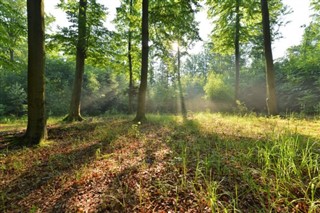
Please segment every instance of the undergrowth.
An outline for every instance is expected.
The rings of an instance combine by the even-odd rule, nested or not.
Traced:
[[[4,148],[0,150],[0,193],[0,211],[5,212],[37,211],[70,212],[74,211],[115,212],[244,212],[320,212],[320,144],[320,122],[316,120],[308,120],[291,117],[287,118],[273,117],[269,118],[252,115],[241,116],[222,114],[199,113],[190,115],[187,121],[178,116],[162,115],[148,115],[148,122],[136,124],[131,122],[131,117],[123,116],[88,119],[82,123],[66,124],[54,119],[49,122],[49,140],[41,146],[16,149]],[[8,122],[12,125],[1,131],[16,132],[20,122]],[[6,137],[2,137],[0,143],[4,143]]]

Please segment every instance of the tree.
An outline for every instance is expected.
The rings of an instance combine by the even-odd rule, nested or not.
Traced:
[[[283,60],[275,64],[277,67],[276,79],[279,81],[277,89],[277,95],[279,100],[279,109],[282,111],[291,111],[300,112],[308,114],[318,114],[320,111],[320,82],[319,78],[320,72],[320,22],[319,15],[320,7],[315,7],[315,1],[312,5],[315,13],[311,23],[307,26],[305,26],[304,33],[301,43],[288,49],[286,56]]]
[[[84,0],[80,1],[74,0],[61,0],[58,6],[67,13],[67,18],[71,25],[67,27],[59,28],[59,32],[50,37],[50,47],[60,47],[59,51],[63,51],[67,55],[72,56],[76,55],[76,69],[70,106],[69,113],[65,120],[68,121],[79,121],[83,120],[80,113],[81,97],[82,84],[84,73],[84,69],[85,63],[90,64],[95,64],[95,66],[105,66],[107,54],[109,52],[108,45],[112,34],[103,26],[103,21],[106,17],[106,8],[95,0]]]
[[[236,102],[239,98],[239,93],[240,75],[240,0],[236,0],[236,9],[235,13],[236,13],[235,32],[234,46],[235,48],[235,66],[236,72],[235,89],[235,100]]]
[[[5,2],[0,0],[0,9],[1,7],[0,16],[0,40],[2,41],[0,47],[1,51],[0,55],[3,60],[11,63],[15,61],[15,52],[20,50],[19,44],[20,46],[25,40],[27,32],[26,25],[26,16],[25,9],[26,5],[24,0],[7,0]]]
[[[25,134],[25,138],[29,144],[38,144],[47,137],[46,125],[45,104],[45,81],[44,74],[45,56],[44,37],[45,33],[44,20],[44,5],[43,0],[27,0],[28,33],[28,102],[28,120],[27,129]]]
[[[150,39],[153,43],[152,47],[153,53],[155,57],[161,58],[162,56],[167,57],[172,49],[172,44],[178,41],[180,42],[180,46],[189,49],[194,41],[201,40],[199,33],[198,27],[199,23],[195,21],[195,13],[199,10],[200,6],[198,1],[192,0],[187,0],[175,1],[168,0],[164,1],[157,1],[153,2],[150,12],[150,32]]]
[[[141,70],[141,79],[138,96],[138,100],[137,113],[135,118],[134,121],[140,122],[146,120],[145,114],[146,112],[146,93],[147,89],[148,73],[148,62],[149,44],[148,46],[149,38],[149,26],[148,22],[149,10],[148,12],[149,4],[149,0],[143,0],[142,3],[142,23],[141,27],[142,35],[142,49]]]
[[[264,49],[265,56],[266,70],[266,77],[267,93],[267,97],[266,102],[269,116],[270,115],[274,115],[278,114],[276,95],[275,77],[273,60],[271,44],[270,20],[269,17],[268,0],[261,0],[262,23],[263,27]]]
[[[180,98],[181,112],[184,119],[188,118],[187,117],[187,112],[185,103],[184,98],[182,86],[181,81],[181,62],[180,47],[178,42],[177,55],[177,76],[179,91]]]
[[[76,66],[75,75],[71,100],[69,112],[68,116],[64,119],[67,121],[82,121],[83,119],[80,114],[80,106],[81,90],[83,79],[84,69],[86,54],[86,16],[87,4],[87,0],[80,0],[79,3],[78,33],[78,37],[76,55]]]
[[[137,0],[121,0],[121,6],[117,10],[117,16],[115,20],[117,30],[123,47],[122,50],[118,45],[117,49],[120,50],[121,49],[125,57],[122,61],[124,61],[124,66],[126,67],[126,71],[129,78],[128,96],[128,112],[133,113],[135,107],[134,100],[135,95],[136,91],[135,87],[134,82],[138,75],[136,71],[140,69],[139,58],[141,57],[141,53],[138,45],[141,41],[140,31],[141,21],[141,2]]]
[[[214,42],[215,51],[226,55],[234,53],[235,73],[234,93],[234,97],[235,101],[239,99],[240,71],[241,67],[240,63],[241,55],[240,51],[241,49],[241,45],[248,43],[249,39],[252,35],[256,35],[257,31],[254,27],[259,19],[255,19],[255,15],[254,12],[256,8],[255,4],[251,1],[235,0],[237,1],[231,0],[222,1],[218,0],[207,0],[207,4],[209,7],[209,12],[208,10],[209,17],[213,18],[213,23],[215,27],[211,33],[213,44]]]
[[[128,32],[128,53],[129,71],[129,84],[128,101],[129,113],[132,113],[133,111],[133,96],[134,92],[133,77],[133,73],[132,56],[132,32],[131,28],[132,22],[130,21]],[[130,4],[129,15],[131,16],[133,12],[133,0],[130,0]]]
[[[182,116],[186,119],[187,115],[186,105],[184,99],[181,77],[181,56],[185,55],[193,43],[194,41],[201,40],[198,33],[197,23],[195,20],[195,14],[198,10],[200,6],[197,1],[189,0],[185,0],[181,1],[161,1],[153,5],[151,22],[152,28],[152,40],[156,49],[152,52],[159,58],[164,61],[168,60],[174,63],[172,72],[174,72],[174,79],[177,80]],[[178,46],[176,50],[177,60],[172,55],[172,48],[173,44],[177,44]],[[185,51],[181,53],[181,48],[185,49]]]

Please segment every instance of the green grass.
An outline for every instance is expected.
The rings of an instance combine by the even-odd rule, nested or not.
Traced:
[[[39,211],[53,211],[56,204],[59,211],[79,211],[87,209],[94,211],[136,211],[140,212],[165,211],[183,212],[189,210],[203,212],[320,212],[320,121],[316,119],[265,117],[250,115],[241,116],[225,114],[192,113],[186,122],[179,116],[149,114],[147,123],[135,124],[131,122],[132,117],[120,116],[88,119],[81,123],[69,124],[60,122],[60,118],[49,120],[49,140],[42,146],[14,150],[6,149],[0,150],[0,178],[4,182],[0,186],[2,211],[26,210],[31,211],[36,205]],[[17,131],[17,128],[23,128],[19,121],[9,121],[7,131]],[[40,200],[41,196],[47,196],[46,205]]]

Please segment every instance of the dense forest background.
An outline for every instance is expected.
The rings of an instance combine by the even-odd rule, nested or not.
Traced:
[[[215,6],[215,0],[205,2],[210,17],[213,21],[214,27],[210,40],[205,43],[202,51],[196,54],[189,53],[193,43],[200,39],[194,15],[202,5],[195,1],[180,5],[170,1],[165,3],[151,2],[149,23],[150,29],[149,69],[147,99],[147,112],[160,113],[176,113],[180,111],[178,75],[178,61],[177,48],[172,44],[180,39],[181,63],[180,67],[182,90],[187,110],[194,111],[222,111],[247,110],[266,114],[266,86],[262,31],[260,13],[255,12],[256,8],[248,8],[243,1],[240,6],[240,34],[240,75],[238,88],[234,89],[236,80],[235,67],[236,58],[233,53],[235,17],[234,3],[228,1],[220,6]],[[87,18],[87,52],[82,94],[81,109],[83,115],[96,115],[108,113],[132,113],[136,107],[141,65],[141,43],[141,1],[122,1],[114,21],[116,27],[115,31],[110,31],[104,25],[108,9],[98,2],[91,0],[88,5]],[[318,3],[314,1],[311,6],[314,12],[312,22],[305,29],[301,44],[289,48],[286,55],[275,62],[276,87],[279,110],[282,114],[294,113],[318,114],[320,110],[319,74],[320,70],[320,23]],[[24,0],[1,1],[0,26],[0,116],[24,116],[27,110],[27,43],[26,4]],[[46,66],[45,71],[47,112],[49,116],[67,115],[74,77],[77,24],[77,1],[61,1],[58,7],[64,10],[67,14],[70,25],[53,30],[50,27],[55,20],[49,13],[46,17]],[[280,1],[269,1],[272,33],[273,41],[280,36],[278,30],[282,24],[281,17],[291,11]],[[130,59],[128,59],[128,44],[130,36]],[[171,17],[182,17],[172,21]],[[235,95],[238,100],[235,106]]]

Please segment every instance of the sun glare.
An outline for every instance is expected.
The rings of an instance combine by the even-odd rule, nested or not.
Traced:
[[[179,45],[177,41],[175,41],[170,45],[172,46],[172,50],[175,52],[177,52],[179,47]]]

